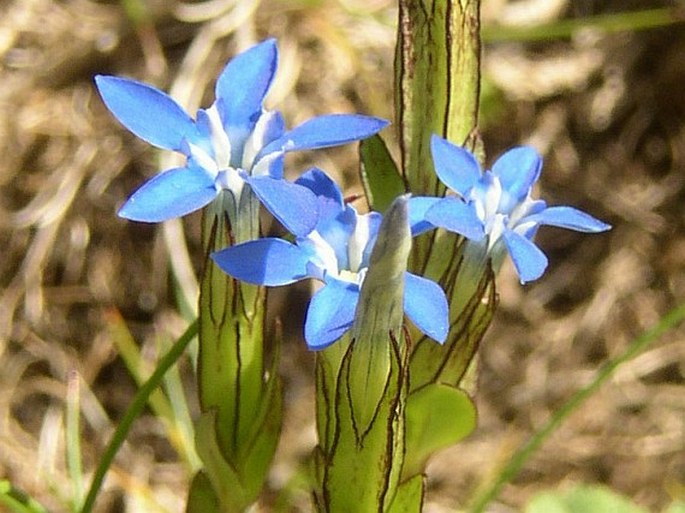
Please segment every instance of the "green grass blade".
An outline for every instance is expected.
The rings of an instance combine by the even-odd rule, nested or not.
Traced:
[[[635,357],[661,336],[681,323],[685,318],[685,303],[666,314],[657,325],[645,332],[634,340],[621,355],[605,364],[600,370],[594,380],[574,394],[561,408],[557,410],[547,423],[519,448],[491,485],[473,501],[469,509],[470,513],[482,513],[489,502],[496,498],[505,484],[515,477],[530,457],[539,449],[542,444],[559,426],[568,416],[576,410],[610,378],[621,365]]]
[[[4,506],[13,513],[48,513],[48,510],[34,499],[15,487],[7,480],[0,480],[0,506]]]
[[[116,310],[112,309],[106,313],[106,319],[109,331],[118,353],[122,359],[126,367],[138,386],[140,386],[146,379],[147,364],[144,360],[139,348],[128,328],[127,324],[121,316]],[[173,414],[169,401],[162,390],[155,390],[149,399],[150,405],[156,416],[165,419],[168,423],[173,423]]]
[[[546,24],[510,27],[494,25],[482,27],[482,40],[487,43],[520,41],[527,42],[547,40],[572,37],[578,30],[589,29],[595,29],[605,33],[643,30],[667,26],[685,21],[682,11],[674,8],[658,8],[631,12],[627,12],[599,15],[576,19],[561,20]]]
[[[132,424],[148,403],[150,396],[159,386],[169,368],[174,365],[189,344],[197,334],[198,324],[196,320],[186,330],[159,362],[155,370],[150,377],[139,389],[116,430],[108,446],[102,456],[93,478],[87,497],[80,513],[90,513],[93,508],[97,495],[104,480],[105,475],[112,463],[116,454],[126,438]]]
[[[172,371],[167,373],[164,380],[164,389],[154,390],[149,399],[149,404],[156,417],[161,420],[168,434],[168,439],[176,451],[188,464],[193,470],[199,467],[199,461],[194,449],[192,422],[187,411],[185,396],[179,395],[178,391],[184,389],[178,371]],[[149,363],[143,357],[140,350],[124,320],[116,310],[109,310],[106,317],[110,334],[119,354],[136,383],[140,387],[150,374]],[[160,353],[168,347],[164,344],[158,344]]]
[[[184,385],[179,368],[179,366],[172,366],[164,377],[164,388],[173,414],[174,422],[170,429],[174,430],[179,441],[179,447],[183,447],[183,456],[190,470],[194,472],[198,470],[201,466],[201,462],[195,450],[194,441],[194,427],[189,408]],[[164,340],[159,346],[165,350],[169,347],[170,341],[164,336]]]

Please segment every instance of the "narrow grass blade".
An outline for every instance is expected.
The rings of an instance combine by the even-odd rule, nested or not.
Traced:
[[[140,387],[114,433],[108,446],[100,459],[99,463],[82,509],[80,513],[90,513],[94,506],[97,495],[102,485],[104,478],[112,463],[116,454],[123,443],[133,423],[143,410],[147,404],[151,395],[161,383],[165,374],[171,366],[175,364],[186,348],[197,334],[198,324],[196,320],[186,330],[159,362],[155,370],[148,380]]]
[[[154,391],[149,398],[150,406],[155,415],[162,421],[167,432],[170,443],[182,458],[194,469],[199,467],[199,461],[194,449],[192,423],[187,412],[185,397],[177,392],[183,389],[183,385],[180,379],[180,373],[171,371],[165,376],[164,383],[165,387]],[[115,309],[106,312],[106,318],[110,334],[119,354],[139,387],[150,375],[149,362],[145,361],[140,350],[122,317]],[[166,345],[160,344],[160,353],[162,348],[166,349]]]
[[[527,26],[508,27],[498,26],[484,26],[482,30],[483,41],[487,43],[513,41],[531,42],[571,37],[580,30],[593,29],[606,33],[633,31],[643,30],[667,26],[685,21],[682,10],[674,8],[659,8],[636,11],[606,14],[575,19],[560,20],[547,24]]]
[[[34,499],[15,487],[8,480],[0,480],[0,506],[7,507],[9,512],[16,513],[48,513],[48,510]]]
[[[497,497],[504,485],[516,476],[526,462],[540,447],[543,443],[561,424],[567,417],[575,411],[610,378],[621,365],[635,357],[661,336],[681,323],[685,318],[685,303],[664,316],[657,325],[647,331],[633,341],[621,355],[605,364],[600,370],[594,380],[574,394],[562,407],[558,409],[545,425],[539,430],[524,444],[516,452],[494,482],[486,490],[476,497],[469,509],[470,513],[482,513],[488,504]]]
[[[107,311],[105,316],[110,334],[119,354],[131,375],[139,386],[146,380],[145,372],[146,363],[143,359],[140,350],[121,315],[116,310],[112,309]],[[171,407],[167,398],[161,390],[156,390],[150,397],[150,406],[158,417],[163,418],[170,422],[173,422],[173,416]]]

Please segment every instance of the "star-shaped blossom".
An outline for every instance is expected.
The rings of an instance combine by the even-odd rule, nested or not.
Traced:
[[[229,190],[238,198],[247,179],[252,176],[282,177],[285,152],[334,146],[370,137],[387,125],[387,121],[362,115],[333,114],[313,118],[287,132],[281,113],[263,108],[264,99],[271,85],[277,68],[278,52],[275,40],[269,39],[238,55],[229,62],[218,78],[215,89],[216,100],[210,108],[198,110],[195,120],[173,99],[165,93],[149,85],[128,79],[110,76],[95,76],[96,85],[107,107],[124,126],[140,138],[159,148],[180,152],[187,157],[185,166],[164,171],[147,182],[132,195],[119,211],[121,217],[138,221],[157,222],[184,215],[206,206],[223,190]]]
[[[478,162],[472,153],[435,135],[431,139],[431,148],[436,172],[441,181],[455,193],[437,201],[426,209],[425,220],[435,225],[457,233],[471,240],[484,244],[489,255],[498,262],[508,250],[522,283],[538,279],[544,272],[548,263],[546,256],[532,241],[540,225],[550,225],[582,232],[594,233],[608,230],[611,226],[581,211],[569,206],[549,206],[542,200],[532,199],[532,188],[539,178],[542,167],[542,158],[532,147],[523,146],[514,148],[504,153],[494,164],[491,170],[482,171]]]
[[[304,187],[311,191],[313,200],[317,203],[311,210],[315,210],[318,216],[315,229],[305,234],[297,234],[298,220],[291,209],[287,207],[288,196],[278,189],[286,182],[268,179],[254,180],[253,187],[266,206],[285,227],[297,235],[294,243],[278,238],[264,238],[250,241],[230,247],[213,254],[212,258],[227,274],[249,283],[271,286],[287,285],[307,278],[313,278],[325,284],[314,295],[309,305],[305,323],[305,339],[311,349],[319,350],[333,343],[352,327],[359,297],[369,265],[369,260],[383,217],[378,213],[359,214],[353,206],[345,203],[340,189],[322,170],[312,169],[300,177],[292,186]],[[429,280],[405,271],[404,296],[404,311],[408,318],[425,334],[441,343],[445,340],[449,326],[447,300],[440,286]]]

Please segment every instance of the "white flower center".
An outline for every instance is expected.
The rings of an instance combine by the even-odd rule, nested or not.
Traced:
[[[214,159],[218,169],[225,169],[230,166],[231,156],[231,142],[224,128],[216,105],[212,105],[206,112],[209,122],[211,146],[214,154]]]
[[[472,188],[468,197],[473,203],[477,215],[483,223],[485,232],[487,236],[487,250],[490,252],[500,239],[505,230],[510,229],[523,236],[534,227],[535,223],[522,222],[529,213],[534,202],[529,191],[525,199],[515,204],[510,208],[506,208],[508,200],[508,191],[504,190],[499,177],[490,174],[482,177],[481,181]]]
[[[279,114],[274,111],[266,111],[264,110],[260,116],[253,130],[245,141],[241,162],[243,170],[251,170],[255,164],[255,159],[262,148],[266,145],[267,141],[268,131],[275,117]]]
[[[237,199],[240,195],[244,186],[244,181],[240,174],[241,169],[254,174],[268,174],[268,165],[277,155],[270,159],[259,159],[266,161],[264,166],[258,164],[259,169],[252,169],[255,165],[255,159],[267,141],[269,126],[277,112],[263,111],[251,133],[246,137],[245,141],[232,141],[224,127],[216,103],[204,111],[207,126],[209,133],[209,149],[204,148],[196,144],[188,143],[190,150],[190,154],[197,164],[207,171],[214,181],[217,190],[230,190]],[[234,154],[242,150],[242,155]]]
[[[369,225],[366,221],[364,216],[358,216],[355,230],[348,240],[346,245],[349,267],[342,267],[334,249],[329,242],[324,239],[318,231],[313,231],[306,237],[313,247],[315,263],[328,274],[340,280],[361,286],[367,271],[367,267],[361,267],[363,263],[363,252],[369,237]]]

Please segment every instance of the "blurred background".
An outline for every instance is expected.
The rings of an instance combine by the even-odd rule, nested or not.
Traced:
[[[156,151],[124,130],[103,106],[92,84],[96,73],[130,76],[168,91],[191,112],[213,101],[213,81],[231,55],[270,35],[279,39],[280,67],[267,106],[282,110],[290,127],[320,112],[360,112],[392,119],[396,2],[389,0],[233,0],[179,1],[3,0],[0,7],[0,474],[56,512],[69,511],[72,496],[82,494],[112,431],[156,359],[184,329],[193,313],[199,255],[199,215],[163,226],[131,223],[116,217],[117,207],[148,177],[173,164],[174,156]],[[510,146],[533,144],[546,158],[539,194],[551,204],[572,204],[615,226],[610,233],[592,236],[543,227],[537,239],[551,262],[545,277],[522,288],[509,264],[498,275],[500,306],[480,353],[479,429],[464,442],[434,458],[429,468],[426,512],[456,511],[507,462],[513,451],[609,359],[621,353],[633,339],[685,299],[685,29],[685,5],[678,1],[602,0],[483,0],[483,86],[481,127],[489,162]],[[557,431],[504,491],[493,511],[517,511],[538,491],[581,483],[605,484],[654,512],[685,495],[685,327],[672,331],[624,367]],[[195,409],[191,350],[167,382],[167,397],[137,420],[108,477],[97,511],[183,511],[187,481],[196,462],[187,430]],[[261,511],[309,511],[302,468],[315,441],[312,382],[313,358],[298,337],[307,288],[273,292],[275,309],[283,301],[296,305],[282,368],[286,383],[286,426]],[[291,176],[315,164],[338,176],[349,194],[360,193],[355,146],[288,157]],[[84,483],[67,461],[68,435],[80,421]],[[396,144],[392,128],[382,134],[394,151]]]

